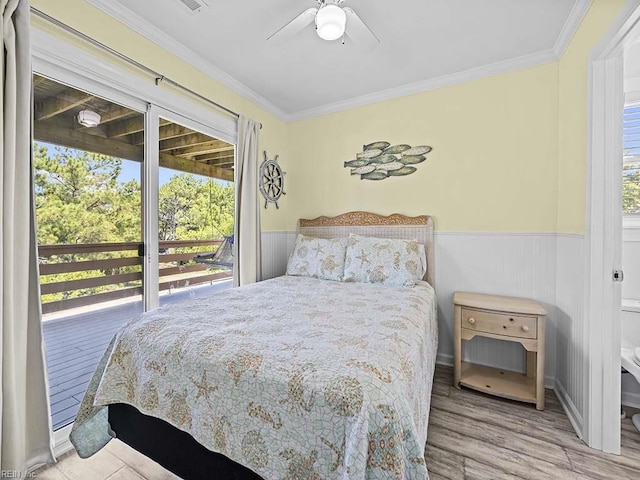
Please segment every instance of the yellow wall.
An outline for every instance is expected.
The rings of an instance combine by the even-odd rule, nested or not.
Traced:
[[[260,149],[268,152],[270,157],[276,153],[280,154],[281,163],[286,171],[288,164],[287,124],[257,106],[173,55],[102,12],[83,0],[31,0],[31,5],[70,26],[88,35],[131,58],[155,70],[185,86],[235,111],[243,114],[263,124],[260,137]],[[274,207],[263,210],[262,221],[263,230],[282,230],[286,228],[287,211],[292,203],[283,201],[280,205],[280,210],[276,212]],[[43,30],[64,37],[74,44],[86,49],[110,62],[115,61],[113,57],[102,53],[85,42],[81,41],[43,20],[33,17],[32,23]],[[127,68],[125,63],[119,62],[121,67]],[[154,88],[152,80],[150,80],[150,88]]]
[[[363,209],[386,213],[397,211],[412,214],[428,212],[435,216],[437,229],[443,231],[584,232],[585,204],[587,103],[587,63],[589,54],[623,6],[625,0],[595,0],[560,62],[477,80],[458,85],[291,124],[289,152],[293,161],[290,178],[292,197],[297,199],[289,224],[294,224],[295,218]],[[351,177],[341,163],[353,157],[362,144],[379,140],[415,145],[427,143],[435,149],[413,175],[373,182]]]
[[[292,159],[289,179],[294,218],[364,209],[381,213],[432,214],[436,218],[436,229],[447,231],[501,231],[546,232],[555,231],[557,196],[558,71],[555,63],[453,86],[294,123],[290,127],[289,153]],[[343,161],[352,159],[364,144],[379,140],[414,145],[430,145],[434,149],[413,175],[376,181],[361,180],[343,167]]]
[[[557,228],[559,232],[576,233],[583,233],[585,226],[585,195],[587,158],[588,58],[591,51],[603,36],[626,2],[625,0],[595,0],[559,63],[559,147],[558,180],[559,191]]]

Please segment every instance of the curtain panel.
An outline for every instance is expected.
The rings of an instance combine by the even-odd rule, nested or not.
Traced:
[[[260,208],[258,196],[259,188],[258,148],[260,124],[241,115],[238,121],[238,141],[235,172],[235,231],[234,286],[249,284],[261,280],[261,241]]]
[[[28,470],[41,464],[53,462],[50,419],[42,331],[33,185],[32,138],[32,82],[29,21],[30,13],[28,0],[0,0],[0,35],[3,45],[0,62],[2,88],[0,92],[0,203],[1,228],[0,239],[0,281],[3,290],[0,299],[0,377],[2,393],[0,400],[0,468],[4,477],[25,478]]]

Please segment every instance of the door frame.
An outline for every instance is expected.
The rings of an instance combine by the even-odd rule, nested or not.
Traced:
[[[591,52],[588,62],[588,123],[585,246],[584,331],[583,344],[585,348],[584,362],[585,370],[583,439],[590,447],[612,453],[620,454],[620,406],[621,384],[620,372],[621,316],[621,283],[613,281],[612,272],[621,266],[622,234],[622,112],[624,104],[623,65],[624,48],[628,44],[632,30],[640,20],[640,0],[629,0],[602,39]]]
[[[144,284],[154,285],[146,291],[150,292],[145,297],[145,311],[152,310],[159,307],[159,226],[158,222],[159,214],[159,134],[160,118],[170,121],[218,140],[216,129],[202,123],[195,119],[188,117],[154,104],[150,104],[146,115],[145,154],[145,172],[144,181],[145,203],[149,210],[144,216],[143,221],[146,233],[145,238],[145,259]]]

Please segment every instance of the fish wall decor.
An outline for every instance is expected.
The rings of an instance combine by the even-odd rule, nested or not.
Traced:
[[[391,145],[388,141],[378,141],[363,146],[363,151],[356,153],[354,160],[344,161],[344,168],[350,168],[351,175],[359,175],[362,180],[382,180],[394,176],[404,176],[409,175],[417,171],[416,165],[425,161],[428,153],[432,151],[432,146],[418,146],[412,147],[406,144]]]

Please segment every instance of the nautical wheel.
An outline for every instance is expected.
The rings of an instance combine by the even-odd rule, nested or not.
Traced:
[[[259,187],[261,192],[265,199],[265,210],[267,207],[269,202],[273,202],[278,209],[278,201],[282,195],[287,195],[284,191],[284,176],[287,172],[283,172],[281,167],[278,163],[278,156],[277,154],[273,160],[268,159],[266,150],[264,153],[264,160],[260,167],[260,182]]]

